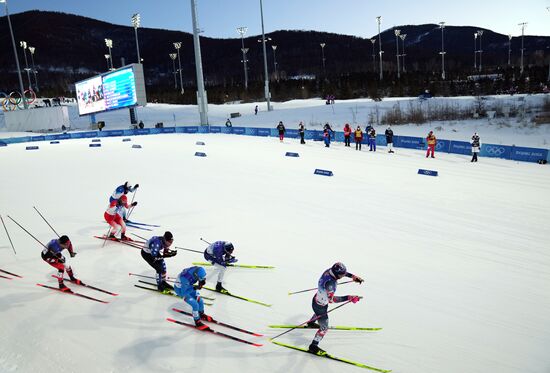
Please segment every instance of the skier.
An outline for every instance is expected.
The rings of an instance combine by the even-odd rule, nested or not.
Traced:
[[[312,306],[314,314],[306,326],[319,328],[309,346],[309,352],[316,354],[326,352],[319,347],[320,342],[328,331],[328,316],[327,312],[329,303],[338,303],[348,301],[356,303],[362,298],[356,295],[335,296],[337,285],[337,280],[346,277],[350,277],[355,282],[362,283],[363,279],[348,272],[344,264],[339,262],[323,272],[318,282],[318,290],[312,300]],[[317,319],[319,323],[314,323]]]
[[[330,133],[328,129],[326,127],[323,131],[323,135],[325,146],[326,147],[330,147]]]
[[[172,286],[166,282],[166,265],[164,261],[164,258],[175,256],[178,251],[169,249],[173,242],[173,236],[171,232],[166,231],[163,236],[154,236],[147,241],[141,251],[141,256],[156,272],[157,287],[159,291],[163,292],[166,290],[173,290]]]
[[[480,150],[480,138],[476,131],[472,137],[471,141],[472,149],[472,158],[471,162],[477,162],[478,160],[478,154]]]
[[[284,125],[282,121],[280,121],[276,128],[278,130],[280,142],[283,142],[284,138],[284,135],[286,130]]]
[[[387,142],[388,153],[394,153],[393,148],[393,132],[390,126],[388,126],[388,127],[385,131],[386,142]]]
[[[299,124],[299,128],[300,142],[301,144],[305,144],[304,136],[305,134],[305,127],[302,121],[301,120]]]
[[[139,186],[139,184],[135,184],[132,188],[129,182],[127,181],[126,180],[125,184],[118,186],[112,194],[109,200],[110,203],[114,201],[114,200],[118,200],[122,195],[126,195],[129,192],[135,192],[135,191]]]
[[[368,134],[369,138],[369,151],[373,151],[376,152],[376,133],[374,128],[372,128]]]
[[[350,123],[346,123],[343,129],[345,140],[345,146],[350,147],[350,139],[352,131],[352,129],[349,124]]]
[[[361,146],[363,139],[363,133],[359,125],[355,131],[355,136],[356,150],[361,150]]]
[[[69,276],[71,281],[77,284],[81,283],[79,279],[75,279],[71,266],[65,266],[65,257],[61,254],[64,249],[68,250],[72,259],[77,254],[74,250],[71,242],[68,236],[63,235],[57,239],[52,239],[43,250],[41,254],[42,259],[50,265],[58,270],[58,279],[59,289],[62,291],[70,291],[70,289],[65,285],[63,279],[65,270]]]
[[[201,320],[212,321],[212,317],[204,313],[204,303],[197,290],[199,290],[205,285],[206,277],[206,272],[203,267],[194,266],[186,268],[178,275],[177,280],[174,286],[174,292],[179,296],[183,298],[185,302],[189,304],[192,308],[193,319],[197,328],[201,330],[209,329],[207,328],[209,327],[202,323]]]
[[[227,241],[216,241],[208,246],[205,250],[204,256],[207,261],[211,262],[213,266],[217,269],[218,273],[217,283],[216,287],[216,291],[221,292],[228,292],[222,285],[224,275],[226,270],[227,264],[234,263],[238,261],[238,259],[231,255],[234,251],[234,247],[232,243]]]
[[[111,238],[116,238],[115,235],[120,226],[121,231],[121,235],[120,240],[125,241],[132,240],[125,235],[126,231],[126,210],[131,206],[135,207],[137,205],[137,201],[135,201],[130,205],[127,204],[127,195],[123,195],[118,199],[112,201],[107,209],[104,214],[104,218],[111,227],[111,232],[109,236]]]
[[[428,157],[431,151],[431,158],[435,158],[434,155],[435,148],[437,141],[435,136],[432,131],[431,130],[426,138],[428,148],[427,149],[426,157]]]

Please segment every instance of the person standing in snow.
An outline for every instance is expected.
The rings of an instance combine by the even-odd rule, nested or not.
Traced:
[[[125,184],[118,186],[115,190],[110,197],[109,202],[110,203],[119,199],[122,195],[126,195],[129,192],[135,192],[139,186],[139,184],[136,184],[132,187],[128,181],[126,181]]]
[[[256,105],[254,111],[255,115],[257,115],[258,111],[259,110],[258,105]]]
[[[471,139],[472,151],[472,157],[471,162],[477,162],[478,160],[478,154],[480,151],[480,138],[476,131],[472,137]]]
[[[369,141],[369,151],[373,151],[376,152],[376,133],[374,128],[371,128],[370,132],[368,133]]]
[[[137,201],[135,201],[130,205],[128,204],[126,195],[122,195],[118,200],[113,200],[107,209],[104,214],[104,219],[111,227],[109,238],[116,238],[115,234],[120,228],[121,232],[121,236],[120,240],[125,241],[132,240],[125,235],[126,231],[126,226],[125,222],[126,218],[126,209],[137,206]]]
[[[285,127],[282,121],[280,121],[276,128],[278,130],[280,142],[283,142],[284,138],[284,135],[286,131]]]
[[[390,126],[387,126],[389,127],[385,130],[386,144],[387,142],[388,153],[394,153],[393,148],[393,132]]]
[[[328,331],[329,321],[327,312],[329,303],[351,302],[356,303],[362,298],[356,295],[334,296],[337,286],[337,281],[344,277],[352,278],[353,281],[361,284],[364,280],[357,276],[347,272],[346,266],[343,263],[339,262],[323,272],[318,282],[318,289],[312,300],[312,306],[314,314],[306,326],[313,328],[319,328],[316,333],[309,347],[309,352],[317,354],[326,352],[319,347],[320,342]]]
[[[299,126],[300,143],[303,144],[305,144],[304,136],[305,134],[305,127],[302,121],[300,121]]]
[[[352,129],[348,123],[346,123],[343,129],[345,141],[345,146],[350,147],[350,141],[352,130]]]
[[[426,157],[428,157],[431,151],[431,158],[435,158],[434,155],[436,145],[437,141],[435,136],[433,133],[433,131],[430,131],[426,139],[427,143],[427,150]]]
[[[224,293],[224,292],[228,292],[222,285],[223,280],[226,269],[228,264],[234,263],[238,261],[232,254],[234,250],[234,247],[232,243],[228,241],[216,241],[207,247],[204,252],[204,258],[208,261],[214,266],[218,273],[216,291]]]
[[[204,303],[197,290],[199,290],[205,285],[206,279],[206,272],[203,267],[195,266],[183,269],[177,278],[177,280],[174,285],[174,291],[178,296],[182,297],[184,301],[192,307],[192,313],[195,325],[198,329],[203,330],[209,329],[209,327],[202,323],[201,320],[208,321],[212,321],[212,317],[204,313]]]
[[[329,136],[329,144],[331,139],[331,134],[333,137],[334,131],[331,127],[329,123],[327,122],[324,126],[324,130],[327,130],[327,132]]]
[[[52,239],[43,250],[41,254],[42,259],[47,263],[58,270],[58,279],[59,289],[62,291],[71,291],[64,283],[64,272],[66,271],[69,276],[71,281],[77,284],[81,283],[79,279],[75,279],[71,266],[65,266],[65,258],[62,254],[62,251],[66,249],[72,258],[77,254],[74,250],[71,242],[68,236],[64,235],[56,239]]]
[[[172,233],[168,231],[166,231],[163,236],[154,236],[145,242],[144,246],[141,251],[141,256],[156,272],[157,289],[162,292],[166,290],[173,290],[172,286],[166,282],[166,274],[167,270],[164,258],[172,257],[177,254],[177,250],[170,250],[169,248],[172,244],[174,239]]]
[[[356,129],[354,134],[356,147],[356,150],[361,150],[361,146],[363,139],[363,133],[360,127],[361,126],[357,126],[357,129]]]

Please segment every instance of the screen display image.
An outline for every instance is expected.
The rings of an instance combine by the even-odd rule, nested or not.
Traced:
[[[106,110],[102,84],[102,77],[99,76],[76,84],[76,90],[78,107],[80,115],[92,113]]]
[[[113,110],[135,105],[137,103],[135,82],[133,68],[126,68],[104,76],[103,77],[103,89],[105,100],[105,110]]]

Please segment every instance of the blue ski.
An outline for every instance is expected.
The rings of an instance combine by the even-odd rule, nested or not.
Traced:
[[[152,231],[152,229],[147,228],[143,226],[140,226],[132,224],[127,222],[126,225],[128,227],[139,229],[141,230]]]
[[[149,224],[127,220],[126,223],[134,224],[135,225],[139,225],[155,227],[160,227],[160,225],[155,225]]]

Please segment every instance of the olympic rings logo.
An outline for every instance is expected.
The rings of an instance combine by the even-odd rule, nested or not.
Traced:
[[[441,150],[443,147],[444,146],[442,142],[437,142],[435,149],[437,150]]]
[[[506,151],[507,150],[503,147],[493,146],[486,146],[485,148],[486,152],[488,155],[498,157],[503,155]]]
[[[13,111],[17,109],[24,109],[25,105],[23,101],[23,97],[24,97],[27,104],[32,104],[36,99],[36,93],[32,89],[24,90],[23,96],[21,94],[19,91],[13,91],[8,96],[5,92],[0,92],[0,104],[4,112],[9,111]]]

